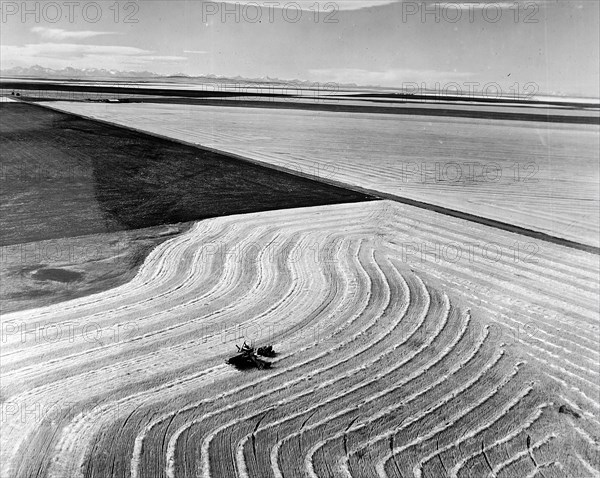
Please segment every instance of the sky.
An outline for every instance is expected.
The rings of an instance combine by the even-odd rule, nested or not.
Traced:
[[[478,91],[510,93],[542,93],[599,97],[600,2],[596,0],[557,0],[478,2],[468,1],[352,0],[324,1],[306,0],[206,2],[202,0],[78,1],[1,1],[0,68],[39,65],[50,68],[98,68],[122,70],[146,70],[162,74],[215,75],[231,77],[297,79],[321,83],[327,82],[412,88],[425,86],[442,90]]]

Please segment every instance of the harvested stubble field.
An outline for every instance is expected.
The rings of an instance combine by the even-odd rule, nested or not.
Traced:
[[[597,255],[529,239],[527,253],[514,255],[523,237],[386,200],[258,213],[205,220],[152,250],[133,281],[117,288],[53,306],[5,315],[4,322],[28,326],[25,336],[16,328],[4,336],[2,390],[4,400],[1,450],[2,476],[99,477],[359,477],[598,477],[600,428]],[[244,340],[273,345],[278,352],[269,371],[239,372],[223,362]],[[57,328],[75,323],[73,333],[54,341]],[[498,248],[493,256],[482,252],[491,242]],[[94,324],[93,332],[82,334],[84,324]],[[52,336],[43,335],[47,324],[53,324]]]
[[[562,123],[547,123],[539,121],[508,121],[489,118],[447,118],[422,115],[405,116],[392,114],[338,113],[331,111],[305,111],[298,109],[274,109],[168,104],[103,104],[52,102],[52,107],[122,124],[249,158],[258,162],[295,171],[327,181],[333,181],[396,197],[408,198],[511,224],[595,247],[600,246],[600,199],[598,185],[600,178],[600,129],[597,124],[571,124],[567,112],[555,111]],[[523,113],[535,112],[535,108],[520,107]],[[505,109],[496,105],[498,116]]]

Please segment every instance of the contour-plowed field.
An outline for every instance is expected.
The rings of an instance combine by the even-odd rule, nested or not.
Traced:
[[[410,477],[598,477],[599,412],[598,265],[597,255],[531,240],[524,243],[520,236],[386,201],[259,213],[206,220],[153,250],[134,279],[121,287],[61,304],[4,316],[1,450],[2,476],[101,477]],[[271,370],[240,373],[223,362],[242,341],[273,345],[278,352]]]
[[[438,205],[545,233],[554,236],[598,247],[600,234],[599,160],[600,132],[598,125],[554,124],[542,122],[463,118],[439,118],[428,116],[407,116],[390,114],[344,113],[290,109],[265,109],[218,106],[151,104],[101,104],[53,102],[52,107],[91,116],[227,152],[308,175],[387,194]],[[522,107],[525,114],[536,109]],[[500,115],[504,107],[495,106]],[[553,113],[560,116],[560,108]]]

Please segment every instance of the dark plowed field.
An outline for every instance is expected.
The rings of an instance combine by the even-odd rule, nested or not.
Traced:
[[[369,200],[368,196],[251,164],[213,152],[102,123],[28,104],[2,103],[0,107],[1,171],[1,205],[2,227],[0,246],[48,239],[139,228],[241,213]]]

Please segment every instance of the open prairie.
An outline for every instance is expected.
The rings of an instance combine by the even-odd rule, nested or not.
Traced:
[[[148,104],[100,104],[53,102],[52,107],[109,121],[241,156],[324,180],[357,187],[391,198],[406,198],[453,209],[593,246],[599,247],[600,218],[599,166],[600,127],[596,125],[503,120],[381,114],[247,108],[215,106]],[[536,108],[521,108],[530,112]]]
[[[2,395],[4,399],[1,450],[2,476],[99,477],[326,477],[535,477],[597,477],[600,403],[598,397],[598,259],[592,254],[543,242],[389,201],[377,201],[239,215],[205,220],[152,250],[134,279],[118,288],[48,307],[4,315]],[[269,371],[240,372],[223,363],[235,345],[245,341],[274,344],[278,353]]]

